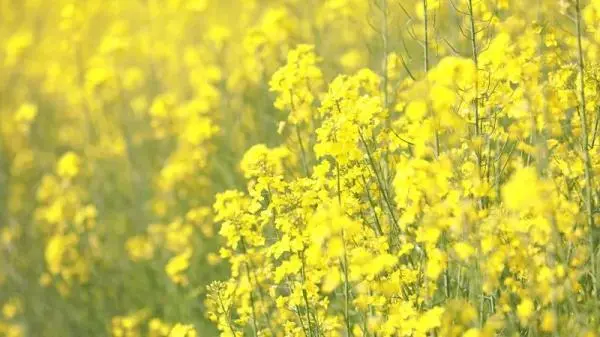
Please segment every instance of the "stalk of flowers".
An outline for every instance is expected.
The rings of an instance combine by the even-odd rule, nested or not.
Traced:
[[[229,249],[221,252],[238,270],[228,282],[227,291],[213,289],[215,298],[228,297],[228,307],[219,309],[210,300],[211,318],[217,321],[224,335],[240,335],[253,331],[255,335],[426,335],[432,332],[445,336],[491,336],[497,333],[558,333],[561,321],[584,335],[596,326],[587,314],[572,319],[566,312],[583,310],[595,297],[595,241],[588,245],[588,238],[596,235],[588,220],[590,197],[581,194],[590,188],[592,155],[587,144],[578,152],[583,130],[593,127],[588,121],[577,127],[582,111],[574,122],[561,112],[582,108],[594,87],[573,87],[578,71],[571,60],[563,61],[572,74],[557,82],[553,76],[566,72],[564,67],[541,59],[536,49],[554,47],[548,40],[533,40],[538,28],[509,20],[495,24],[502,33],[491,39],[490,48],[476,53],[475,58],[445,57],[420,80],[406,81],[395,94],[394,110],[400,112],[388,128],[383,122],[391,113],[381,106],[380,77],[366,70],[334,79],[319,97],[318,108],[310,98],[305,115],[316,115],[314,149],[297,146],[284,150],[257,145],[247,152],[241,166],[249,180],[248,193],[230,191],[223,195],[236,195],[246,201],[233,203],[232,210],[242,211],[246,230],[232,230],[226,220],[221,232],[230,244],[248,239],[253,242],[261,274],[272,271],[253,289],[248,290],[237,261],[249,257],[247,249],[233,255]],[[267,300],[271,307],[269,328],[262,319],[244,319],[235,302],[260,289],[273,289]],[[304,158],[315,158],[312,167],[283,169],[286,151],[294,151]],[[560,168],[567,159],[578,165],[577,188],[568,188],[571,172]],[[514,71],[509,71],[497,55],[500,51],[514,53]],[[555,101],[540,84],[572,97],[571,101]],[[300,45],[277,76],[282,76],[297,59],[296,53],[310,49]],[[231,214],[227,203],[216,203],[216,214]],[[273,81],[280,100],[293,96]],[[524,38],[514,38],[516,26],[526,28]],[[277,322],[285,307],[292,314]],[[292,104],[278,106],[296,114]],[[591,68],[579,68],[579,76],[584,76]],[[250,279],[252,266],[248,265],[246,279]],[[291,72],[287,79],[298,78]],[[468,15],[476,15],[472,6]],[[592,112],[586,107],[583,116]]]

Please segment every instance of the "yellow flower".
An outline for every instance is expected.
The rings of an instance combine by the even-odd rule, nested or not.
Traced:
[[[533,315],[535,310],[534,304],[532,300],[528,298],[524,298],[524,300],[523,298],[518,306],[517,304],[517,315],[522,325],[527,325],[530,319]]]
[[[165,267],[165,271],[170,278],[174,283],[186,285],[187,281],[186,277],[181,274],[188,269],[190,261],[189,261],[192,255],[192,249],[186,249],[185,251],[175,256],[170,259]]]
[[[220,263],[221,261],[221,259],[219,255],[215,253],[212,252],[207,255],[207,261],[209,265],[214,266]]]
[[[472,328],[468,330],[461,336],[464,337],[480,337],[481,335],[480,329]]]
[[[416,122],[422,120],[427,114],[427,106],[425,102],[421,101],[416,101],[409,103],[409,104],[406,109],[405,113],[408,118],[413,122]]]
[[[45,254],[45,259],[49,270],[51,274],[57,274],[61,271],[62,267],[63,260],[65,253],[77,240],[76,236],[72,235],[54,235],[46,245]]]
[[[468,260],[474,253],[475,255],[475,250],[472,246],[467,243],[463,242],[459,242],[455,244],[454,245],[454,250],[460,259],[464,261]]]
[[[266,147],[264,144],[258,144],[253,146],[245,153],[240,165],[245,177],[250,178],[262,176],[275,176],[283,174],[283,160],[290,156],[289,150],[283,146],[271,149]]]
[[[186,325],[178,323],[177,323],[171,330],[168,336],[169,337],[196,337],[197,335],[195,328],[191,325]]]
[[[142,236],[134,236],[136,237],[129,238],[126,243],[126,248],[130,258],[134,261],[150,260],[154,253],[154,247],[152,243],[146,238]]]
[[[511,178],[510,181],[505,184],[502,190],[503,201],[509,209],[517,210],[524,209],[537,205],[541,202],[538,187],[539,184],[537,174],[534,168],[530,167],[519,169]]]
[[[339,257],[343,256],[345,250],[344,243],[341,237],[336,236],[330,239],[328,245],[328,255],[332,257]]]
[[[331,269],[326,273],[322,283],[321,288],[324,293],[330,293],[336,289],[340,284],[342,280],[341,277],[340,272],[338,268],[335,267]]]
[[[14,300],[10,301],[9,301],[2,306],[2,313],[5,318],[10,320],[11,319],[17,314],[19,309],[17,304],[19,304]]]
[[[343,66],[346,71],[354,71],[358,69],[359,69],[363,62],[363,57],[360,52],[360,51],[356,49],[352,49],[341,56],[340,63]]]
[[[554,312],[550,311],[546,311],[542,316],[540,324],[540,329],[545,332],[553,332],[556,328],[557,324],[556,320],[556,316]]]
[[[56,171],[59,176],[65,178],[73,178],[79,173],[80,169],[81,161],[78,155],[73,152],[67,152],[58,160]]]
[[[31,123],[36,117],[38,112],[38,108],[37,105],[30,103],[25,103],[21,105],[17,111],[14,116],[15,121],[19,123]]]

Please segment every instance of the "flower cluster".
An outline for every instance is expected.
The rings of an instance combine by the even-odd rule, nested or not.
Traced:
[[[425,72],[412,72],[400,53],[383,54],[384,70],[366,68],[334,77],[320,93],[322,58],[312,54],[319,49],[301,44],[289,53],[287,63],[274,73],[270,88],[278,94],[274,103],[302,130],[286,133],[280,146],[255,145],[246,153],[241,166],[247,180],[247,188],[218,193],[214,209],[225,243],[219,254],[230,263],[231,278],[211,284],[206,305],[223,336],[465,336],[560,335],[595,336],[599,328],[594,308],[598,294],[597,174],[598,68],[593,23],[599,5],[576,2],[560,8],[542,0],[537,6],[538,20],[529,22],[520,4],[510,7],[466,0],[454,4],[464,36],[443,40],[458,55],[463,42],[469,52],[459,56],[436,50],[434,14],[451,15],[434,1],[418,2],[417,9],[425,52]],[[551,21],[563,22],[559,15],[572,15],[575,33],[570,35]],[[293,99],[301,103],[305,123],[298,124]]]

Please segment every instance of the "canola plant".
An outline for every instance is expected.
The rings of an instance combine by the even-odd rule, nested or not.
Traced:
[[[600,0],[0,0],[0,336],[227,337],[390,337],[600,336]]]

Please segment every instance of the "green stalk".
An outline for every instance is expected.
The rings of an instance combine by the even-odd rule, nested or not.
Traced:
[[[593,216],[593,206],[592,191],[593,187],[592,166],[589,151],[587,125],[585,89],[585,67],[582,43],[582,30],[581,7],[580,0],[575,0],[576,20],[577,41],[578,63],[579,87],[580,108],[581,134],[582,148],[584,159],[585,191],[585,204],[587,224],[589,228],[590,232],[589,238],[590,242],[592,271],[593,279],[593,295],[597,297],[598,293],[597,285],[598,281],[597,272],[595,228]]]
[[[349,287],[348,266],[348,262],[346,248],[345,234],[342,228],[342,238],[344,253],[343,257],[343,261],[340,261],[340,265],[344,273],[344,318],[348,337],[349,336],[353,336],[352,332],[351,327],[349,316],[349,307],[350,291]],[[341,192],[341,188],[340,169],[339,164],[336,160],[337,180],[337,186],[338,202],[341,209],[342,206]]]

